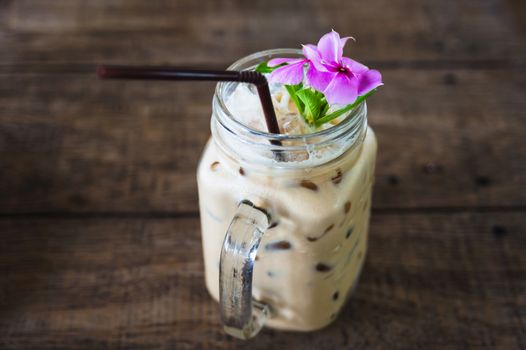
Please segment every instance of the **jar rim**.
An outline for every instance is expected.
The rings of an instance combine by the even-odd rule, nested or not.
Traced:
[[[365,100],[349,112],[345,119],[336,125],[326,129],[307,134],[290,135],[286,134],[276,134],[254,129],[244,124],[234,117],[227,107],[225,100],[225,89],[232,82],[219,82],[216,86],[214,99],[222,113],[213,113],[218,116],[218,120],[225,128],[230,129],[228,123],[232,127],[239,128],[241,132],[249,133],[251,136],[261,138],[266,141],[270,140],[277,141],[288,141],[301,140],[309,144],[309,140],[314,140],[333,135],[352,127],[359,123],[361,118],[353,118],[362,113],[366,105]],[[257,52],[244,57],[236,61],[229,66],[226,70],[240,70],[240,67],[244,67],[251,62],[265,61],[261,59],[275,57],[279,55],[293,56],[294,55],[302,55],[302,51],[298,49],[284,48],[276,48]],[[276,148],[280,146],[272,146]]]

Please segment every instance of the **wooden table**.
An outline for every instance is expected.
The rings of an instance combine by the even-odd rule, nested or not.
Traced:
[[[524,38],[524,6],[517,1],[491,0],[437,1],[433,0],[303,1],[105,1],[0,1],[0,349],[526,349],[526,48]],[[183,64],[222,68],[242,56],[260,50],[312,42],[331,28],[359,39],[348,52],[384,73],[385,88],[370,100],[369,119],[380,140],[369,251],[358,291],[339,319],[325,330],[307,334],[263,330],[256,340],[241,342],[224,335],[219,324],[218,306],[205,292],[195,176],[199,155],[208,137],[213,84],[98,81],[93,73],[96,63]]]

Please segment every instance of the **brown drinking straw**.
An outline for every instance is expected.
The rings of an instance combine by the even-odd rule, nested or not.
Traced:
[[[256,86],[264,114],[268,132],[275,134],[280,134],[279,127],[274,110],[267,80],[261,73],[253,71],[226,71],[204,70],[194,70],[180,69],[172,67],[146,67],[101,65],[97,69],[98,76],[107,79],[157,80],[202,81],[229,81],[250,83]],[[281,145],[281,141],[273,140],[270,142],[275,145]]]

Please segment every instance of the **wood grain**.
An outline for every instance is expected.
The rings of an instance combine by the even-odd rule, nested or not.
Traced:
[[[453,1],[415,0],[324,1],[232,0],[225,1],[59,0],[0,0],[0,289],[0,349],[373,349],[526,349],[526,142],[526,45],[519,28],[525,28],[518,0]],[[98,81],[93,73],[97,63],[164,64],[222,67],[247,54],[268,48],[293,47],[314,41],[331,28],[359,39],[346,52],[382,71],[386,85],[369,102],[369,121],[378,136],[379,148],[369,253],[357,292],[334,324],[320,331],[305,334],[265,330],[254,340],[243,343],[225,335],[219,324],[218,306],[205,292],[194,172],[203,146],[208,138],[213,84],[186,84]]]
[[[4,51],[0,57],[0,68],[19,71],[29,68],[40,70],[44,64],[100,63],[171,64],[225,64],[253,52],[275,47],[298,47],[298,43],[311,43],[332,28],[359,39],[352,47],[353,57],[369,62],[376,61],[416,60],[487,61],[502,64],[524,59],[526,51],[514,26],[509,8],[500,0],[423,1],[401,0],[394,5],[390,0],[371,0],[366,3],[332,0],[320,2],[315,0],[299,1],[260,0],[247,2],[240,0],[217,2],[213,0],[147,2],[138,0],[124,1],[95,1],[64,0],[60,1],[3,1],[5,20],[0,23],[0,38],[9,49]]]
[[[208,137],[213,84],[99,81],[92,75],[77,74],[57,76],[11,75],[0,81],[0,168],[1,212],[68,211],[81,212],[197,212],[195,172],[200,153]],[[526,83],[524,70],[396,70],[384,70],[385,88],[370,100],[369,117],[380,141],[374,202],[374,209],[407,208],[526,206],[526,145],[522,141],[526,132],[524,120]]]
[[[74,349],[95,348],[246,349],[315,349],[328,348],[371,349],[445,349],[521,349],[526,345],[524,322],[526,317],[526,262],[523,212],[486,215],[467,212],[454,214],[406,215],[373,215],[369,250],[361,282],[354,297],[334,324],[318,332],[303,334],[265,330],[255,341],[239,342],[225,336],[220,328],[217,306],[205,291],[198,221],[193,218],[169,219],[50,219],[0,220],[0,266],[3,276],[0,286],[0,347],[15,349]]]

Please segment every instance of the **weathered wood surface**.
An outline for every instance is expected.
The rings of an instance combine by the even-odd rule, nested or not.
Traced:
[[[423,1],[401,0],[394,3],[388,0],[371,0],[367,2],[331,0],[325,1],[235,0],[224,2],[211,0],[193,1],[152,2],[137,0],[125,1],[83,0],[37,1],[3,1],[3,19],[0,23],[3,40],[10,50],[4,50],[0,58],[0,65],[7,65],[8,70],[24,70],[27,64],[33,64],[32,68],[40,70],[43,63],[66,64],[98,63],[102,60],[110,62],[185,64],[189,62],[206,64],[213,63],[228,63],[249,53],[275,47],[297,47],[299,42],[308,43],[317,40],[320,34],[334,28],[340,32],[352,34],[360,40],[352,46],[353,54],[359,58],[370,61],[416,60],[493,61],[498,64],[512,62],[519,57],[525,58],[525,51],[514,23],[512,11],[502,0]]]
[[[341,349],[523,349],[526,345],[525,317],[526,313],[526,254],[525,223],[522,212],[486,215],[466,212],[453,214],[374,215],[372,221],[369,252],[359,288],[337,321],[324,330],[308,334],[288,333],[266,330],[254,340],[246,343],[227,338],[220,329],[217,304],[208,296],[204,285],[201,247],[198,221],[194,218],[168,219],[62,219],[30,218],[26,220],[0,219],[0,229],[3,244],[0,248],[0,268],[3,275],[0,320],[0,347],[26,349],[78,349],[91,348],[162,349]]]
[[[526,349],[526,141],[526,59],[523,5],[516,0],[402,1],[224,1],[28,1],[0,0],[0,283],[0,348],[5,349],[476,349]],[[334,324],[318,332],[303,334],[264,330],[255,341],[239,342],[221,332],[217,307],[204,288],[194,168],[208,135],[213,84],[186,84],[97,81],[92,73],[97,63],[184,64],[223,67],[245,54],[273,47],[291,47],[314,40],[331,28],[359,38],[352,46],[352,55],[382,70],[386,86],[370,102],[369,116],[379,141],[370,248],[361,282],[354,298]]]
[[[94,75],[73,74],[69,75],[8,75],[0,83],[0,119],[2,123],[0,130],[0,191],[2,195],[0,211],[9,212],[39,211],[192,212],[197,211],[195,172],[200,153],[208,137],[213,84],[98,81]],[[462,70],[386,69],[384,73],[386,88],[370,100],[370,122],[377,133],[380,149],[377,168],[374,208],[463,207],[526,206],[526,144],[522,141],[526,132],[525,114],[526,108],[526,69]]]

